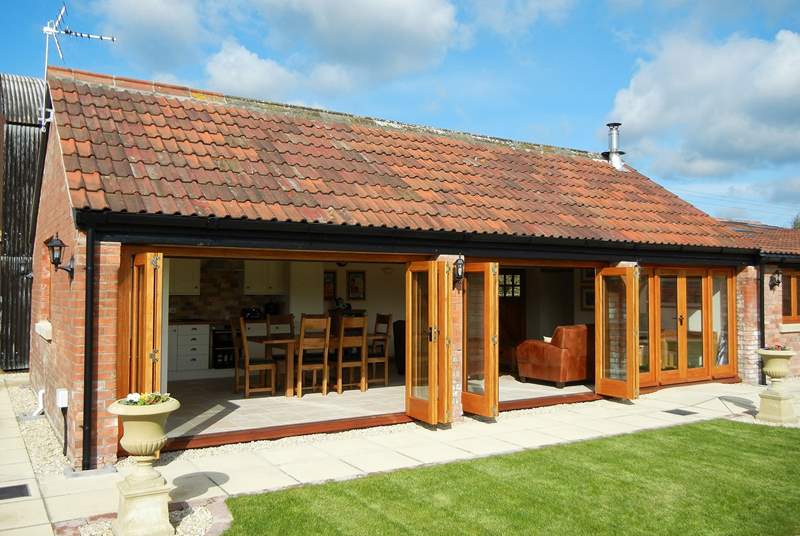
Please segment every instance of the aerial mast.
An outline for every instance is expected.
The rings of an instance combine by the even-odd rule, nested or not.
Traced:
[[[54,20],[50,20],[42,29],[45,36],[44,80],[47,81],[47,73],[49,58],[49,49],[50,39],[52,38],[56,48],[59,57],[63,62],[64,56],[58,38],[59,35],[65,35],[80,38],[115,42],[116,38],[112,36],[101,35],[75,31],[66,26],[62,27],[67,11],[66,4],[62,4],[57,16]],[[40,120],[41,129],[44,130],[47,122],[51,120],[52,116],[52,110],[46,108],[46,91],[42,101]]]

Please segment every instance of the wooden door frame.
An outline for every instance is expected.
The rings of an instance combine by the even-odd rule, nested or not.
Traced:
[[[644,374],[640,372],[640,388],[654,386],[658,384],[657,373],[658,375],[658,365],[657,354],[655,348],[655,340],[656,342],[655,329],[656,325],[655,320],[656,316],[654,310],[655,306],[654,269],[649,267],[641,267],[639,271],[640,275],[647,277],[648,291],[648,342],[649,354],[647,358],[649,362],[649,371]],[[641,302],[639,302],[639,312],[641,312]],[[641,346],[641,339],[638,344]],[[641,290],[641,284],[638,289]],[[639,328],[641,332],[641,326]]]
[[[452,282],[452,272],[450,263],[445,261],[437,261],[437,276],[438,324],[438,342],[437,359],[438,363],[437,386],[437,424],[451,423],[453,402],[452,385],[452,364],[450,359],[452,350],[451,329],[451,304],[453,283]]]
[[[463,282],[463,292],[462,331],[464,338],[462,345],[462,389],[461,396],[463,411],[487,417],[496,417],[499,410],[499,386],[498,335],[499,321],[498,282],[499,264],[490,262],[465,263],[465,276]],[[483,343],[484,369],[484,395],[467,392],[467,363],[469,350],[468,339],[469,335],[468,322],[469,308],[468,303],[469,273],[480,273],[484,275],[483,331],[484,339]]]
[[[736,278],[733,269],[708,269],[709,303],[710,307],[708,316],[709,350],[711,373],[713,379],[734,377],[737,373],[737,363],[738,339],[736,301]],[[727,285],[728,343],[728,364],[719,368],[715,364],[713,351],[713,341],[710,337],[713,333],[713,318],[711,313],[713,294],[713,278],[716,274],[726,276]]]
[[[638,267],[607,267],[597,271],[595,278],[595,392],[607,396],[626,399],[633,399],[638,397],[639,389],[638,342]],[[625,381],[606,378],[604,372],[603,360],[604,354],[605,309],[604,278],[620,276],[624,279],[626,287],[626,377]]]
[[[437,401],[438,397],[438,383],[437,379],[439,363],[438,354],[439,342],[438,323],[439,319],[437,261],[415,261],[408,264],[406,268],[406,384],[405,395],[406,413],[412,417],[432,425],[438,424],[439,408]],[[412,355],[413,341],[412,335],[414,315],[412,284],[414,272],[426,272],[428,276],[428,314],[430,334],[428,345],[428,400],[419,399],[412,396],[413,359]]]

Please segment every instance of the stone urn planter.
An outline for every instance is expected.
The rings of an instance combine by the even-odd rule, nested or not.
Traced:
[[[757,418],[765,421],[784,424],[797,422],[797,417],[794,410],[792,395],[786,392],[783,385],[784,379],[789,373],[789,361],[795,354],[794,350],[777,347],[773,348],[759,349],[758,353],[763,361],[763,371],[771,380],[771,386],[760,394],[761,402]]]
[[[167,440],[165,426],[168,416],[180,407],[180,403],[167,395],[153,393],[142,395],[134,394],[125,399],[118,400],[109,406],[108,411],[120,417],[123,428],[123,435],[120,441],[121,446],[131,455],[135,463],[134,469],[118,484],[120,500],[117,519],[113,523],[114,533],[120,536],[173,535],[174,530],[169,521],[168,505],[171,488],[153,465],[158,453],[164,446]],[[164,400],[140,405],[135,402],[142,399],[153,400]]]

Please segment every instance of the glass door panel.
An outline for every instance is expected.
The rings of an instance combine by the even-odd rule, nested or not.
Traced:
[[[688,369],[699,369],[705,367],[704,352],[703,292],[703,276],[686,276],[685,280],[686,304],[685,318],[686,342],[686,360]],[[679,315],[679,324],[684,321],[684,315]]]
[[[596,342],[596,382],[595,389],[597,393],[620,398],[635,398],[638,394],[639,379],[637,289],[639,284],[633,267],[629,268],[606,268],[599,271],[596,277],[596,295],[599,303],[596,309],[596,323],[598,327]]]
[[[484,277],[482,273],[469,274],[465,292],[465,344],[466,342],[464,369],[464,387],[467,392],[481,395],[485,393],[485,371],[484,367],[485,355],[485,343],[486,339],[485,326],[484,304],[485,300]]]
[[[661,371],[678,371],[679,342],[678,329],[678,276],[668,275],[661,275],[659,279],[660,301],[660,365]]]
[[[728,277],[723,274],[714,274],[712,278],[711,318],[712,357],[714,360],[714,367],[720,367],[727,366],[730,361],[728,341],[729,322],[728,283]]]
[[[406,411],[409,416],[434,425],[437,421],[436,414],[437,338],[438,334],[437,329],[436,262],[416,262],[408,265],[406,273]]]
[[[639,314],[638,321],[639,335],[638,360],[640,379],[640,385],[646,385],[655,384],[656,379],[651,336],[653,328],[651,324],[651,288],[652,270],[646,269],[640,269],[638,294],[639,296]]]
[[[462,403],[465,412],[491,417],[496,416],[498,411],[499,379],[498,344],[498,265],[494,263],[467,263],[465,267],[465,277],[462,281],[463,299],[463,358]]]

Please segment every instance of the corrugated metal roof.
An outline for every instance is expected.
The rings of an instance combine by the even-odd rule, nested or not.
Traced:
[[[0,74],[0,111],[7,122],[36,125],[39,121],[39,112],[45,90],[45,83],[43,79],[9,74]]]

